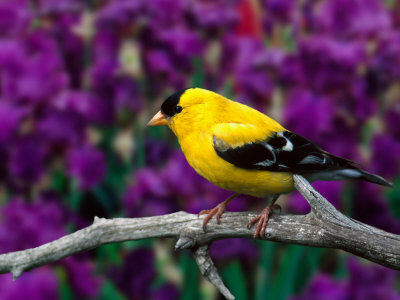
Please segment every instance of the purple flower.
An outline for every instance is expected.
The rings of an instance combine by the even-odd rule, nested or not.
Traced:
[[[332,181],[328,182],[324,181],[318,181],[313,184],[314,188],[324,197],[339,210],[342,206],[342,201],[341,197],[343,186],[344,185],[343,181]],[[307,214],[310,210],[310,206],[308,203],[300,193],[296,191],[296,192],[290,194],[288,202],[288,206],[289,210],[299,214]]]
[[[347,288],[348,294],[348,299],[360,300],[365,299],[377,299],[400,300],[400,294],[395,290],[396,281],[396,271],[387,268],[376,264],[366,265],[362,265],[356,258],[349,258],[347,265],[350,277]]]
[[[20,198],[12,198],[9,203],[1,208],[0,242],[1,246],[0,250],[2,253],[27,249],[35,247],[54,240],[67,233],[64,228],[66,220],[66,213],[58,203],[59,199],[46,200],[45,198],[39,198],[36,202],[27,204],[23,202]]]
[[[328,37],[320,36],[314,36],[299,41],[299,49],[298,56],[301,63],[304,76],[303,80],[312,88],[318,91],[344,91],[348,89],[355,78],[357,78],[357,68],[364,60],[365,55],[364,50],[364,45],[359,41],[348,42],[338,41]]]
[[[213,259],[220,261],[228,261],[234,259],[240,259],[240,261],[250,263],[255,261],[258,257],[259,253],[258,249],[252,241],[235,238],[230,239],[220,240],[213,243],[210,249],[210,254]]]
[[[158,173],[150,169],[143,169],[136,172],[135,184],[128,188],[123,197],[123,201],[128,217],[137,217],[159,215],[170,213],[176,211],[176,200],[174,200],[174,196],[169,190],[162,177],[160,177]]]
[[[5,300],[15,300],[30,299],[34,300],[49,299],[59,299],[59,287],[57,277],[52,270],[47,267],[43,267],[24,273],[15,281],[12,280],[12,274],[4,274],[0,275],[0,282],[1,298]]]
[[[388,109],[388,110],[385,115],[385,124],[387,129],[387,133],[394,137],[395,139],[400,140],[400,128],[399,124],[400,116],[400,102],[397,102],[392,108]]]
[[[355,190],[354,201],[354,218],[360,221],[393,233],[400,233],[400,224],[390,213],[387,200],[382,195],[380,186],[367,182],[358,182]]]
[[[0,100],[0,142],[5,143],[9,142],[15,136],[21,122],[23,118],[27,114],[27,110],[13,105],[4,101],[5,100]]]
[[[55,108],[59,111],[63,111],[78,115],[88,123],[93,123],[100,122],[101,117],[97,109],[100,104],[101,100],[88,93],[77,91],[66,91],[54,99],[52,103]]]
[[[334,0],[322,2],[317,15],[317,21],[318,27],[322,29],[325,33],[342,38],[347,38],[351,37],[355,38],[376,36],[390,29],[391,23],[389,12],[385,9],[385,5],[380,0],[368,0],[364,1],[352,0]]]
[[[284,117],[286,128],[306,137],[324,149],[336,155],[344,157],[348,159],[358,160],[359,157],[357,149],[360,126],[354,123],[351,115],[338,114],[335,109],[334,100],[317,94],[302,90],[295,90],[291,95],[285,106]],[[310,118],[303,118],[306,114]]]
[[[107,31],[111,31],[115,33],[122,32],[130,26],[132,26],[138,17],[142,15],[144,11],[144,5],[146,2],[142,0],[133,1],[125,0],[120,1],[111,1],[97,12],[96,21],[96,28],[101,32]]]
[[[381,134],[373,137],[372,144],[373,154],[371,160],[372,170],[376,173],[382,175],[380,176],[392,177],[392,178],[399,174],[400,163],[400,159],[399,155],[400,151],[400,141],[396,140],[389,136]]]
[[[181,24],[183,20],[184,15],[184,11],[186,4],[184,0],[155,0],[151,1],[146,1],[146,14],[147,20],[146,20],[149,25],[154,24],[156,28],[161,29],[167,27],[173,27],[174,25]],[[162,7],[162,9],[159,8]]]
[[[78,182],[80,188],[85,189],[89,189],[94,187],[100,183],[103,179],[105,175],[106,171],[106,166],[105,157],[103,153],[99,150],[88,145],[79,148],[71,149],[68,154],[68,167],[70,175],[75,178]]]
[[[205,209],[209,209],[214,207],[233,193],[219,188],[198,175],[188,164],[182,153],[176,152],[170,156],[165,166],[160,170],[154,170],[147,167],[136,172],[135,182],[126,192],[123,199],[124,205],[130,217],[156,215],[170,213],[180,210],[184,210],[193,213],[197,213]],[[243,197],[239,197],[230,203],[228,209],[230,211],[244,211],[251,201]]]
[[[116,111],[123,111],[125,108],[134,113],[138,113],[141,109],[143,104],[142,103],[142,99],[140,93],[140,88],[138,82],[132,78],[127,76],[120,76],[115,78],[114,91],[114,99]]]
[[[32,17],[32,13],[29,7],[28,1],[2,1],[0,4],[0,37],[11,37],[20,35],[27,31],[31,22]]]
[[[261,40],[250,38],[241,38],[238,46],[239,46],[236,60],[235,75],[236,83],[240,91],[241,98],[258,103],[264,104],[270,97],[274,87],[273,76],[280,64],[283,60],[284,54],[278,50],[265,50]]]
[[[173,56],[165,49],[157,49],[146,50],[144,54],[144,64],[146,72],[150,74],[154,81],[153,84],[156,91],[158,91],[166,85],[172,86],[176,89],[180,89],[184,87],[186,82],[184,76],[175,69]]]
[[[145,165],[153,168],[163,163],[165,159],[165,158],[170,157],[172,150],[171,148],[167,146],[165,142],[158,140],[149,139],[145,140],[145,149],[146,157],[146,161]]]
[[[2,253],[27,249],[35,247],[50,242],[59,238],[67,233],[65,225],[68,221],[70,216],[66,210],[60,204],[60,200],[58,196],[51,193],[41,195],[34,203],[25,203],[19,198],[12,198],[9,203],[1,208],[0,241]],[[71,286],[78,297],[93,297],[97,294],[99,287],[99,279],[93,276],[93,265],[86,260],[70,257],[58,263],[66,269]],[[57,282],[56,278],[47,266],[24,274],[14,283],[19,287],[22,294],[27,290],[32,289],[32,297],[44,298],[35,295],[43,295],[40,293],[50,293],[54,288],[57,292]],[[1,275],[0,285],[3,284],[3,280],[9,284],[10,293],[15,293],[12,282],[10,277],[6,275]],[[38,284],[37,291],[30,286],[34,286],[38,276],[44,284]]]
[[[263,0],[262,3],[264,7],[266,14],[265,18],[264,18],[266,22],[278,22],[287,23],[293,20],[293,16],[295,11],[296,5],[296,1],[286,0]]]
[[[369,299],[380,299],[399,300],[400,296],[395,288],[396,272],[376,264],[362,265],[359,261],[354,258],[350,258],[347,263],[347,267],[349,271],[349,278],[347,281],[335,279],[324,274],[317,274],[312,280],[310,284],[302,294],[301,296],[293,297],[290,300],[300,300],[304,299],[311,300],[343,300],[352,299],[356,300]]]
[[[154,254],[150,249],[142,248],[137,248],[125,257],[123,265],[120,267],[115,266],[109,269],[108,275],[115,283],[118,288],[128,297],[133,300],[138,299],[148,299],[151,291],[150,287],[156,276],[154,265]]]
[[[289,97],[285,105],[284,115],[285,125],[288,129],[305,136],[315,142],[320,140],[321,135],[325,134],[331,130],[335,116],[335,108],[332,102],[323,96],[318,95],[305,90],[294,90]],[[309,116],[308,118],[304,118],[305,115]]]
[[[238,1],[221,0],[211,1],[203,1],[200,0],[196,1],[192,1],[188,9],[188,13],[191,21],[195,27],[203,30],[207,33],[211,35],[217,34],[223,30],[233,28],[237,23],[239,19],[239,15],[237,9]]]
[[[46,142],[51,149],[55,152],[59,151],[64,152],[67,146],[71,146],[80,145],[84,141],[85,133],[84,129],[86,124],[83,118],[74,113],[64,111],[50,110],[43,114],[42,118],[38,119],[36,126],[37,134],[41,136],[41,140]]]
[[[95,264],[87,259],[80,259],[77,257],[69,257],[64,259],[60,263],[65,269],[68,277],[68,281],[76,296],[79,299],[96,298],[100,290],[101,284],[102,282],[100,278],[93,276],[95,269]]]
[[[32,183],[38,181],[45,171],[45,165],[46,159],[48,155],[47,150],[44,145],[40,142],[40,138],[34,135],[30,135],[19,139],[13,146],[10,150],[9,171],[11,175],[16,177],[15,180],[16,182],[20,181],[26,183]]]
[[[178,299],[180,298],[180,294],[178,289],[175,285],[166,283],[168,284],[164,284],[156,290],[151,292],[151,296],[150,298],[154,300],[171,300]]]
[[[203,52],[205,44],[195,32],[181,28],[165,29],[159,33],[159,42],[164,43],[166,48],[175,58],[175,63],[179,66],[181,60],[191,60],[194,55],[199,55]]]
[[[81,4],[79,0],[45,0],[47,1],[42,1],[40,4],[40,11],[41,15],[64,15],[68,13],[69,14],[76,14],[80,13],[83,9],[83,7],[82,2]]]
[[[291,300],[345,300],[349,299],[346,284],[344,281],[337,281],[333,280],[330,276],[323,274],[319,274],[314,277],[312,281],[305,291],[303,292],[301,296],[292,297]]]

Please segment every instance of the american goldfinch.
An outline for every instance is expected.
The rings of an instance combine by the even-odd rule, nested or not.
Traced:
[[[248,223],[248,228],[257,223],[253,238],[264,237],[268,219],[274,208],[278,207],[275,203],[280,194],[288,193],[294,190],[293,174],[300,174],[310,181],[325,180],[359,179],[386,186],[392,185],[380,176],[369,173],[361,169],[352,161],[330,154],[305,138],[286,129],[272,119],[258,111],[247,106],[230,100],[211,91],[199,88],[189,88],[173,94],[164,101],[159,112],[150,121],[147,126],[168,125],[176,135],[183,152],[189,164],[202,176],[216,185],[224,189],[236,192],[213,209],[201,211],[198,215],[207,214],[203,224],[204,231],[209,220],[215,215],[218,222],[225,210],[227,203],[240,194],[262,197],[272,196],[272,200],[259,215]]]

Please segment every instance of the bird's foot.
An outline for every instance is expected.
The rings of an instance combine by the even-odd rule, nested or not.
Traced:
[[[265,233],[269,218],[273,211],[273,210],[278,209],[281,211],[281,209],[280,205],[274,204],[272,203],[265,207],[259,215],[250,220],[247,226],[248,230],[249,229],[258,221],[257,226],[253,235],[254,240],[255,239],[259,238],[261,239],[265,239]]]
[[[203,210],[198,214],[198,218],[201,215],[207,214],[207,215],[203,222],[203,231],[206,232],[206,226],[213,216],[216,216],[217,223],[220,224],[220,219],[223,213],[225,212],[227,203],[225,203],[225,201],[221,203],[214,208],[209,210]]]

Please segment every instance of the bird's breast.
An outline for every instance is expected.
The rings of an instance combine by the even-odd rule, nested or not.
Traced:
[[[190,136],[180,141],[181,148],[188,162],[196,171],[200,175],[221,188],[243,194],[251,195],[257,197],[265,197],[272,194],[288,193],[294,189],[292,173],[283,172],[274,172],[258,170],[248,170],[237,167],[219,157],[213,148],[212,137],[209,135],[205,135]]]

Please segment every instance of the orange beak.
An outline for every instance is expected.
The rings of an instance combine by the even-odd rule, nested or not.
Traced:
[[[146,126],[155,126],[164,125],[168,125],[169,123],[165,114],[163,114],[160,110],[147,124]]]

